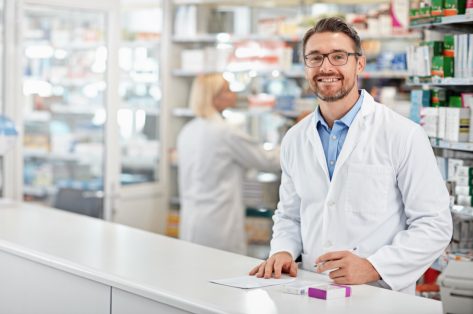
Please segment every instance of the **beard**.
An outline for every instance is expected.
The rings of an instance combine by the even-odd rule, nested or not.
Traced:
[[[353,82],[350,86],[346,87],[342,84],[341,88],[330,95],[326,95],[322,94],[323,92],[318,88],[318,84],[317,80],[323,77],[323,75],[314,78],[314,87],[313,91],[316,97],[323,101],[328,102],[334,102],[339,100],[342,99],[348,95],[355,86],[355,80],[353,80]],[[342,76],[341,81],[342,83],[344,79]]]

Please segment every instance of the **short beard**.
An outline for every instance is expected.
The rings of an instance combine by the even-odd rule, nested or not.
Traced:
[[[315,96],[321,100],[327,102],[334,102],[344,98],[349,94],[354,87],[355,85],[355,80],[352,85],[349,88],[345,89],[342,87],[335,95],[326,97],[321,95],[315,91],[314,92]]]

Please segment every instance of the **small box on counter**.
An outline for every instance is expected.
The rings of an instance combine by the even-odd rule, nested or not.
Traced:
[[[343,298],[351,296],[351,287],[342,285],[329,284],[324,286],[310,287],[308,290],[308,296],[310,297],[327,300],[332,299]]]

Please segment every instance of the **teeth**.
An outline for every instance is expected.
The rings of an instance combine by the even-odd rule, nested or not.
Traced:
[[[332,82],[335,82],[339,80],[338,78],[322,78],[324,79],[321,79],[318,81],[330,83]]]

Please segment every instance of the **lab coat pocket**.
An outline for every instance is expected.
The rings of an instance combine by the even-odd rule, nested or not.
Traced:
[[[377,165],[353,164],[349,164],[347,168],[348,168],[346,184],[346,190],[345,207],[346,211],[354,213],[365,217],[383,213],[387,207],[388,190],[392,176],[392,170],[389,166]]]

